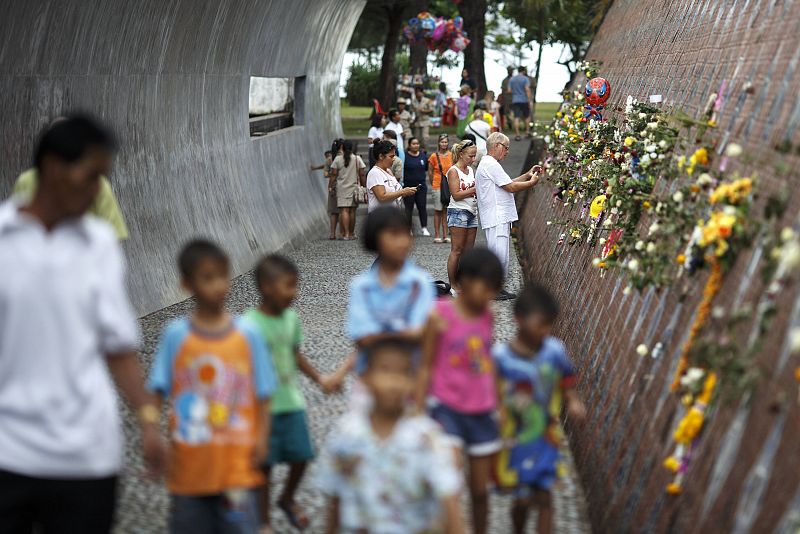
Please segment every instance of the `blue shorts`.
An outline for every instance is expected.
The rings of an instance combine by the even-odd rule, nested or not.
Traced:
[[[478,220],[477,215],[466,209],[448,208],[447,211],[447,223],[448,227],[465,228],[478,228]]]
[[[550,490],[557,479],[557,466],[560,456],[558,447],[543,437],[541,437],[531,442],[525,443],[518,443],[511,448],[509,460],[509,467],[517,473],[518,484],[515,494],[520,497],[529,496],[531,491],[536,489],[543,490]]]
[[[172,495],[169,522],[169,533],[174,534],[204,534],[208,533],[241,534],[247,534],[258,531],[259,525],[259,518],[256,495],[253,490],[245,490],[239,497],[237,503],[233,505],[226,494],[201,496]]]
[[[487,456],[497,452],[503,447],[500,439],[498,425],[493,412],[477,414],[468,414],[462,413],[442,404],[438,404],[431,409],[430,415],[442,428],[445,434],[455,443],[465,449],[469,456]]]
[[[273,414],[271,427],[269,456],[266,462],[266,467],[284,463],[298,463],[307,462],[313,459],[315,454],[304,410],[290,412]]]

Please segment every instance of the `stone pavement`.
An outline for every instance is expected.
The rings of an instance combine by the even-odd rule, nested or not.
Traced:
[[[334,242],[323,239],[327,232],[324,223],[319,230],[319,239],[307,242],[301,247],[287,253],[297,264],[302,274],[300,294],[295,306],[302,319],[307,341],[302,349],[321,372],[333,371],[352,348],[343,332],[348,284],[352,277],[370,265],[374,258],[363,253],[358,242]],[[142,466],[129,438],[126,467],[121,490],[117,533],[164,533],[168,504],[167,495],[162,485],[144,481],[139,475]],[[555,531],[569,534],[589,532],[583,495],[566,448],[569,474],[554,491]],[[316,446],[321,445],[332,424],[345,407],[346,393],[326,397],[310,382],[302,376],[302,386],[307,398],[309,420]],[[434,244],[431,238],[417,237],[413,259],[436,279],[446,279],[446,260],[449,250],[449,244]],[[167,321],[188,311],[191,301],[185,301],[143,318],[142,323],[145,339],[143,358],[147,366],[151,361],[159,333]],[[314,523],[308,532],[322,532],[324,524],[323,499],[312,483],[315,470],[312,465],[298,495],[298,500]],[[259,302],[250,273],[234,280],[230,300],[230,310],[238,314]],[[510,498],[501,496],[492,496],[491,532],[499,534],[511,531],[509,512]],[[507,340],[513,333],[512,303],[496,303],[495,308],[498,341]],[[512,143],[512,152],[516,157],[508,162],[509,171],[521,168],[527,142]],[[278,533],[293,532],[282,516],[275,508],[273,528]],[[519,264],[513,260],[509,286],[513,292],[521,285]],[[281,485],[284,469],[278,468],[273,484]],[[132,428],[128,417],[125,431],[130,437]],[[531,517],[530,528],[532,533],[535,519]]]

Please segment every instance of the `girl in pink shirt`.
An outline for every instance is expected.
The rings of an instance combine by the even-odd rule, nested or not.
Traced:
[[[499,259],[487,248],[472,248],[461,256],[454,281],[462,288],[455,299],[446,298],[437,302],[430,318],[423,341],[423,359],[420,367],[417,402],[420,412],[427,406],[431,416],[438,422],[457,448],[459,458],[462,451],[468,455],[468,475],[474,532],[485,533],[488,515],[488,493],[493,455],[502,448],[495,413],[497,405],[496,378],[491,352],[493,341],[493,318],[490,305],[503,285],[503,270]]]

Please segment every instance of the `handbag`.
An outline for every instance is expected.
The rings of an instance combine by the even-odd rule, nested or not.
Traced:
[[[451,197],[447,175],[444,172],[442,167],[440,157],[437,151],[436,156],[437,162],[441,176],[442,176],[440,186],[440,198],[443,208],[446,209],[449,204]]]
[[[368,189],[364,186],[363,186],[358,182],[355,189],[354,194],[354,200],[356,205],[367,204],[368,202]],[[363,162],[359,156],[356,162],[357,168],[359,163],[363,166]]]

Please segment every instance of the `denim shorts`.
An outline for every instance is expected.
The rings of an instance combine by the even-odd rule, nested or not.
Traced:
[[[466,209],[460,209],[448,208],[447,213],[447,223],[448,227],[465,228],[469,229],[478,227],[478,220],[477,215]]]
[[[438,404],[431,409],[430,416],[441,426],[443,431],[449,439],[460,446],[471,456],[484,456],[496,453],[501,449],[502,445],[499,434],[498,424],[492,412],[473,414],[462,413],[442,404]]]

